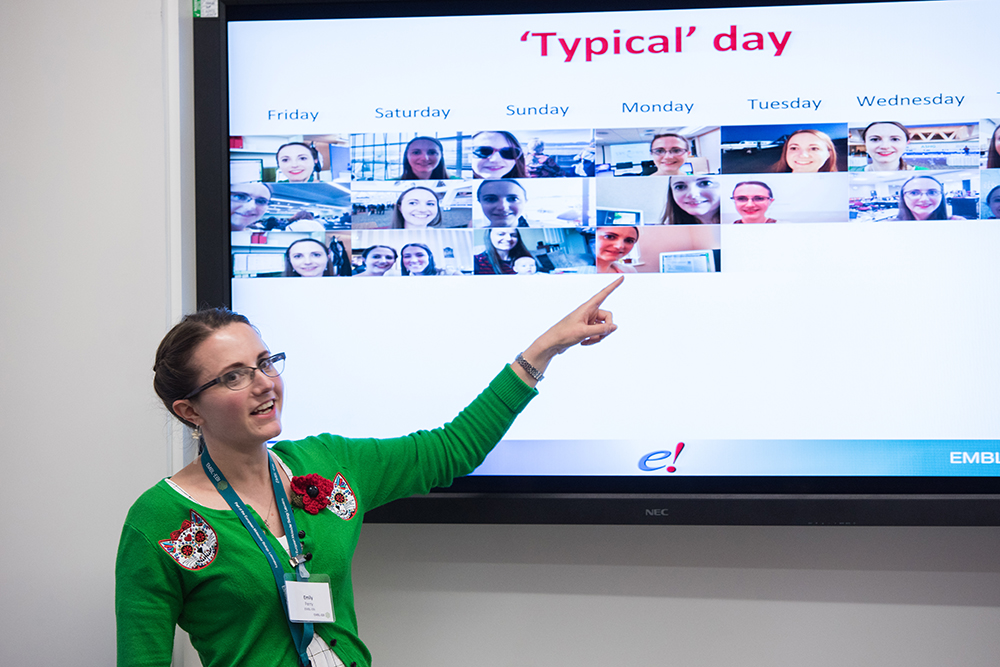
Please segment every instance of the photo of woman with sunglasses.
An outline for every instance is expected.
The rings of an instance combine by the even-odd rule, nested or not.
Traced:
[[[472,140],[471,161],[474,177],[478,179],[523,178],[527,177],[524,152],[514,135],[506,131],[481,131],[473,136]]]

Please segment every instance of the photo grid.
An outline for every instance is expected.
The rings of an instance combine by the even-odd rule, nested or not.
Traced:
[[[798,125],[704,126],[519,131],[489,130],[443,134],[400,133],[230,137],[231,245],[234,277],[370,277],[624,273],[712,273],[722,271],[722,226],[767,224],[926,223],[1000,218],[1000,118],[911,124],[893,120]]]

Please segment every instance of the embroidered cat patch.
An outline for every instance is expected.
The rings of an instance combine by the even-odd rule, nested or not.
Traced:
[[[169,540],[162,540],[158,543],[175,561],[183,567],[190,570],[200,570],[210,564],[214,559],[218,551],[218,543],[216,533],[198,513],[190,510],[191,519],[182,521],[180,529],[172,532]]]
[[[357,511],[357,501],[354,493],[350,486],[342,474],[338,473],[333,482],[333,490],[330,495],[328,509],[344,520],[351,520]]]

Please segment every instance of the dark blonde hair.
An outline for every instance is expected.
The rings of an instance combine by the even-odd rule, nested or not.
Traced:
[[[323,249],[327,259],[327,264],[322,276],[331,276],[336,275],[333,265],[332,258],[332,252],[324,243],[312,238],[304,238],[295,241],[288,246],[284,254],[285,264],[283,275],[285,277],[302,277],[292,266],[290,259],[290,251],[297,244],[305,242],[312,242],[317,244]]]
[[[862,130],[861,135],[862,140],[866,142],[867,133],[874,125],[885,124],[893,125],[903,131],[908,142],[913,138],[908,128],[900,123],[895,121],[877,121],[871,123]],[[898,170],[908,170],[909,167],[901,155],[899,161]]]

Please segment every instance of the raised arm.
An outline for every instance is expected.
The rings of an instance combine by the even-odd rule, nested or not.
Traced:
[[[611,312],[600,308],[603,302],[623,281],[625,277],[619,277],[557,323],[535,340],[521,355],[525,361],[540,373],[544,373],[551,359],[577,344],[588,345],[596,344],[615,331],[617,327],[613,322]],[[537,384],[537,380],[524,368],[518,364],[512,364],[513,369],[524,382],[533,387]]]

